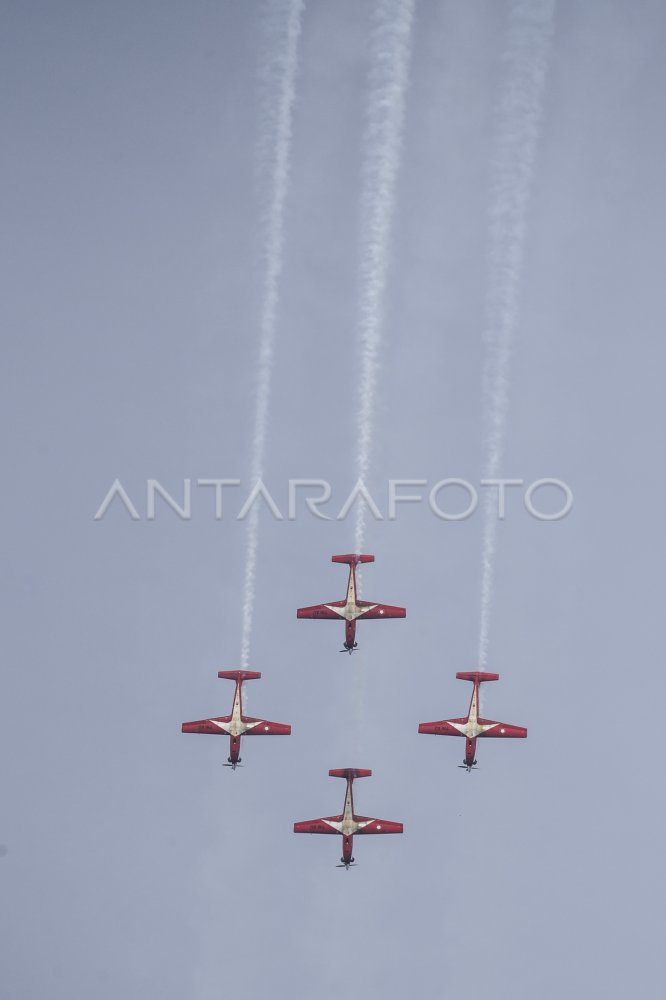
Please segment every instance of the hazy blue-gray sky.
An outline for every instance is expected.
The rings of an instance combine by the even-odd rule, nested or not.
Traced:
[[[525,238],[503,473],[526,481],[558,476],[574,490],[572,514],[551,524],[528,517],[517,490],[499,527],[488,666],[502,677],[484,696],[488,716],[529,727],[529,740],[480,744],[478,773],[458,771],[463,742],[417,736],[418,722],[464,714],[470,693],[454,672],[477,666],[482,515],[444,523],[423,505],[404,505],[395,521],[368,521],[365,546],[377,559],[363,574],[364,597],[408,606],[407,621],[359,624],[357,655],[340,657],[341,625],[295,621],[296,606],[343,597],[345,573],[329,556],[353,548],[354,521],[261,518],[250,664],[264,678],[248,688],[248,712],[293,724],[291,738],[243,742],[244,771],[223,770],[228,741],[181,736],[180,722],[228,712],[233,688],[215,672],[239,666],[246,524],[234,519],[250,488],[256,357],[263,289],[262,216],[268,181],[255,167],[264,119],[258,75],[272,40],[260,2],[198,2],[5,3],[0,45],[2,89],[3,583],[0,862],[0,984],[8,1000],[258,995],[403,997],[406,992],[532,998],[635,995],[658,989],[664,888],[661,711],[665,478],[662,454],[666,10],[655,0],[559,0]],[[403,148],[393,220],[370,484],[385,515],[388,478],[480,480],[484,463],[482,380],[494,123],[504,75],[508,3],[416,0]],[[373,2],[308,0],[302,20],[264,478],[285,515],[288,478],[326,478],[335,516],[354,483],[356,447],[359,203]],[[340,811],[344,786],[326,771],[349,764],[374,770],[356,789],[358,812],[405,822],[403,837],[358,839],[353,872],[337,871],[338,839],[293,836],[292,822]],[[159,502],[155,521],[146,520],[146,479],[156,478],[178,498],[185,478],[241,478],[216,522],[211,489],[194,488],[189,522]],[[118,476],[142,515],[134,522],[117,501],[99,522],[92,516]]]

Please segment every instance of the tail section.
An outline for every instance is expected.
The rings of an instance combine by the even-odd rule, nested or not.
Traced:
[[[352,780],[356,778],[367,777],[372,775],[371,769],[344,768],[340,769],[333,769],[329,770],[329,776],[339,777],[347,779],[351,778]]]
[[[353,554],[332,555],[332,562],[347,564],[354,567],[360,563],[365,563],[374,562],[375,558],[374,555],[366,554]]]
[[[218,678],[227,679],[244,682],[244,681],[261,678],[261,672],[242,670],[232,670],[228,671],[218,671]]]
[[[470,672],[456,672],[456,678],[459,679],[471,681],[475,683],[480,683],[486,681],[495,681],[499,679],[499,674],[475,671]]]

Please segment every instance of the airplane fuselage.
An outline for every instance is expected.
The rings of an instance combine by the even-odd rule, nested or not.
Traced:
[[[370,820],[357,820],[354,816],[352,783],[353,785],[353,778],[348,777],[343,813],[339,820],[326,820],[327,825],[341,834],[343,843],[343,853],[341,859],[342,863],[347,866],[353,863],[353,834],[369,824]]]
[[[476,763],[476,747],[477,737],[494,728],[498,723],[486,724],[480,724],[478,711],[479,689],[479,682],[475,680],[467,718],[464,723],[450,723],[460,734],[466,738],[464,765],[469,771]]]
[[[242,681],[237,679],[231,718],[227,723],[217,720],[210,720],[219,728],[230,735],[230,749],[228,761],[234,769],[240,761],[240,754],[241,736],[250,729],[254,728],[259,722],[248,723],[242,719]]]
[[[464,764],[469,771],[476,763],[476,738],[467,738],[466,741]]]
[[[355,636],[356,632],[356,620],[376,605],[358,606],[357,601],[357,593],[355,573],[355,566],[352,562],[349,571],[348,584],[345,605],[339,608],[334,605],[325,605],[345,620],[345,635],[344,648],[351,653],[356,646]]]

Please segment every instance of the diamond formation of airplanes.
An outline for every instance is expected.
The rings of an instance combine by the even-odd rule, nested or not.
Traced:
[[[342,814],[294,823],[295,833],[338,835],[342,837],[342,855],[338,867],[348,869],[356,863],[353,854],[353,838],[358,835],[403,833],[403,823],[359,815],[354,812],[352,785],[355,779],[371,776],[372,770],[355,768],[329,769],[329,776],[345,778],[347,784]],[[235,688],[232,710],[230,715],[183,723],[181,732],[229,736],[230,743],[227,765],[234,770],[241,764],[240,752],[241,737],[255,735],[290,735],[291,725],[248,716],[243,713],[243,685],[245,681],[261,678],[261,672],[245,670],[218,671],[218,678],[234,680]],[[476,767],[476,747],[478,738],[526,738],[527,728],[482,718],[479,714],[479,687],[482,682],[499,680],[499,674],[476,671],[456,673],[456,678],[473,682],[473,689],[467,716],[419,724],[418,732],[424,734],[457,736],[465,739],[465,754],[463,764],[457,765],[469,772]],[[297,609],[297,618],[340,620],[345,621],[345,638],[343,652],[352,653],[356,648],[356,623],[359,619],[406,618],[406,608],[364,601],[357,597],[356,566],[361,563],[374,562],[374,555],[362,554],[332,555],[332,562],[348,564],[349,568],[346,600]]]

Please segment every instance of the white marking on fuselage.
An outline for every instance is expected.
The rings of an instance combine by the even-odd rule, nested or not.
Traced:
[[[342,608],[331,605],[324,605],[329,609],[348,621],[355,620],[378,605],[373,604],[360,608],[356,602],[356,591],[354,566],[351,566],[350,570],[348,586],[345,605]]]
[[[247,731],[254,728],[260,724],[261,720],[249,723],[242,720],[242,706],[241,685],[239,681],[236,686],[234,701],[230,722],[224,722],[217,720],[210,720],[212,723],[231,736],[240,736]]]
[[[475,684],[468,715],[467,721],[464,723],[451,722],[450,724],[466,737],[472,739],[496,727],[499,723],[484,724],[480,724],[478,720],[478,684]]]

